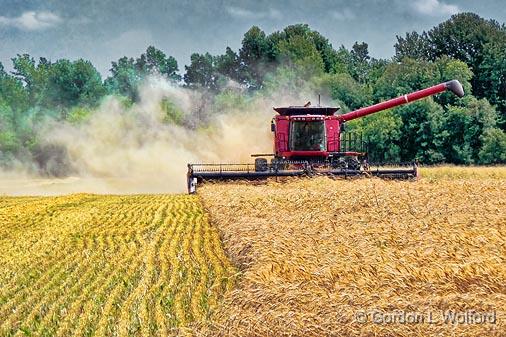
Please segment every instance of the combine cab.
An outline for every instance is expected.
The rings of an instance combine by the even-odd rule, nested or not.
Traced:
[[[348,177],[357,176],[375,176],[387,178],[402,179],[416,178],[417,174],[417,163],[385,165],[373,165],[367,162],[367,146],[361,138],[348,133],[343,133],[345,122],[449,90],[461,98],[464,94],[462,86],[457,80],[453,80],[341,115],[336,115],[339,107],[327,107],[307,105],[273,108],[278,114],[271,120],[271,130],[274,135],[274,152],[269,154],[254,154],[254,164],[188,164],[188,193],[196,193],[197,183],[208,180],[249,179],[249,180],[271,177],[326,175]]]

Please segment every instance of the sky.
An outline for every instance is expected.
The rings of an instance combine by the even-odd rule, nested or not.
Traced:
[[[81,58],[90,60],[103,75],[107,77],[111,62],[123,56],[138,57],[151,44],[177,59],[180,71],[184,72],[184,65],[189,63],[190,55],[195,52],[223,53],[228,45],[236,51],[240,47],[243,34],[255,24],[268,33],[281,29],[290,24],[306,23],[327,37],[335,48],[343,45],[348,48],[356,41],[368,43],[370,54],[377,58],[390,58],[393,54],[396,35],[403,35],[407,32],[428,30],[456,13],[472,11],[487,19],[492,18],[502,23],[506,22],[506,7],[503,0],[405,0],[321,0],[279,0],[206,1],[202,0],[80,0],[0,0],[0,60],[7,69],[11,69],[11,58],[17,54],[27,53],[37,58],[44,57],[54,61],[60,58],[76,59]]]

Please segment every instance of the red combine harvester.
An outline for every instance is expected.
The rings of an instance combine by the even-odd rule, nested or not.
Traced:
[[[271,129],[274,134],[274,154],[255,154],[251,156],[256,158],[254,164],[188,164],[188,193],[195,193],[199,182],[209,180],[247,179],[251,180],[272,177],[325,175],[350,177],[355,176],[376,176],[388,178],[407,179],[417,177],[417,163],[410,163],[408,168],[399,164],[373,168],[367,160],[366,144],[358,137],[353,137],[343,131],[345,122],[366,116],[381,111],[449,90],[461,98],[464,94],[461,82],[453,80],[341,115],[334,115],[340,107],[327,107],[306,105],[274,108],[278,115],[274,117],[271,123]],[[270,164],[265,157],[272,157]]]

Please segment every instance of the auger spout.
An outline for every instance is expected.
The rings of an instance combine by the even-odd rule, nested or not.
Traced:
[[[337,115],[338,119],[344,122],[359,118],[384,110],[408,103],[430,96],[449,90],[459,97],[464,97],[464,91],[461,83],[457,80],[452,80],[411,93],[370,106],[359,109],[342,115]]]

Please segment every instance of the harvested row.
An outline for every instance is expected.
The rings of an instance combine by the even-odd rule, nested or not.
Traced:
[[[0,310],[0,336],[38,335],[43,336],[99,336],[108,335],[163,336],[191,330],[195,323],[204,322],[233,283],[235,270],[224,256],[216,230],[210,226],[196,197],[188,196],[145,195],[131,196],[102,196],[81,194],[62,197],[0,197]]]

